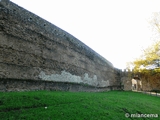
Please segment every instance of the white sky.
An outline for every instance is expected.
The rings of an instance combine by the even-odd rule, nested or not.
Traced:
[[[151,29],[149,29],[149,24],[147,21],[151,16],[151,12],[160,12],[160,0],[10,0],[36,14],[57,26],[68,32],[83,42],[101,55],[112,63],[116,67],[121,69],[125,68],[126,62],[132,61],[136,58],[141,54],[142,48],[146,48],[149,44],[153,43],[151,39],[152,35]]]

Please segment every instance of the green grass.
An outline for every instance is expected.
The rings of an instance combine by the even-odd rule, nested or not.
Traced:
[[[31,91],[29,92],[12,92],[4,93],[0,92],[0,120],[120,120],[139,119],[137,120],[146,119],[160,119],[160,101],[160,97],[151,96],[144,94],[140,93],[130,92],[115,91],[95,93],[83,92],[68,92],[46,91]],[[124,113],[135,114],[135,113],[142,114],[158,114],[159,116],[158,118],[126,118]],[[47,109],[44,108],[47,107]]]

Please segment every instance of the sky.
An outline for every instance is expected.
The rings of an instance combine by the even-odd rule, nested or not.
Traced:
[[[44,0],[11,0],[11,1],[43,18],[57,26],[71,34],[77,38],[98,53],[106,59],[110,61],[116,68],[124,69],[126,67],[126,63],[134,60],[140,56],[143,50],[153,42],[153,34],[152,30],[148,21],[151,17],[153,12],[160,12],[160,0]]]

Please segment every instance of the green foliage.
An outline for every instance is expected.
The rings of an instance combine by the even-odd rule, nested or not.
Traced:
[[[160,41],[160,39],[159,38],[155,38],[156,41],[153,44],[143,51],[142,56],[139,56],[141,57],[131,63],[134,68],[135,72],[142,72],[141,70],[142,67],[145,68],[149,65],[158,64],[155,62],[159,62],[160,65]],[[153,15],[151,19],[151,20],[148,21],[152,27],[154,32],[159,35],[160,35],[160,12],[156,12],[151,15]]]
[[[145,94],[139,93],[129,92],[115,91],[95,93],[83,92],[66,92],[46,91],[34,91],[30,92],[20,92],[0,93],[0,115],[2,120],[24,120],[22,119],[29,120],[111,120],[109,119],[116,120],[121,120],[130,119],[125,117],[125,112],[133,114],[137,113],[148,114],[160,114],[159,109],[160,103],[158,97],[150,96]],[[140,120],[145,118],[136,118]]]
[[[142,85],[143,83],[148,84],[149,82],[150,88],[147,89],[159,89],[160,91],[160,41],[158,41],[156,42],[145,50],[144,51],[143,55],[139,58],[136,60],[132,62],[132,66],[134,66],[134,74],[136,74],[140,75],[141,81],[142,79]],[[147,69],[149,68],[149,65],[151,69]]]
[[[145,50],[144,51],[142,55],[142,56],[131,63],[134,67],[135,72],[143,72],[143,69],[147,68],[147,66],[152,65],[160,64],[160,63],[156,63],[157,61],[160,62],[157,60],[160,60],[160,41],[155,42],[153,45],[150,46]]]

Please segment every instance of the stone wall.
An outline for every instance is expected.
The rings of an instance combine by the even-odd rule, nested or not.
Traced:
[[[142,90],[145,91],[159,90],[160,90],[160,76],[157,75],[156,77],[156,75],[148,77],[147,77],[143,75],[139,76],[141,77],[142,85]]]
[[[126,91],[132,90],[132,81],[131,81],[133,77],[133,73],[131,71],[127,71],[126,68],[123,72],[121,69],[116,69],[115,67],[115,73],[117,86],[120,86],[120,89],[122,89]]]
[[[110,87],[96,87],[83,84],[80,84],[68,82],[62,82],[46,81],[29,80],[7,79],[0,79],[0,92],[4,92],[17,91],[32,91],[43,90],[64,91],[77,92],[81,91],[82,92],[92,92],[109,91],[110,89]],[[116,86],[115,89],[117,89]]]
[[[43,19],[36,15],[13,3],[8,0],[0,0],[0,78],[3,79],[29,80],[47,81],[62,82],[82,83],[98,87],[105,87],[117,85],[117,81],[115,77],[114,68],[112,64],[72,35],[52,24]]]

